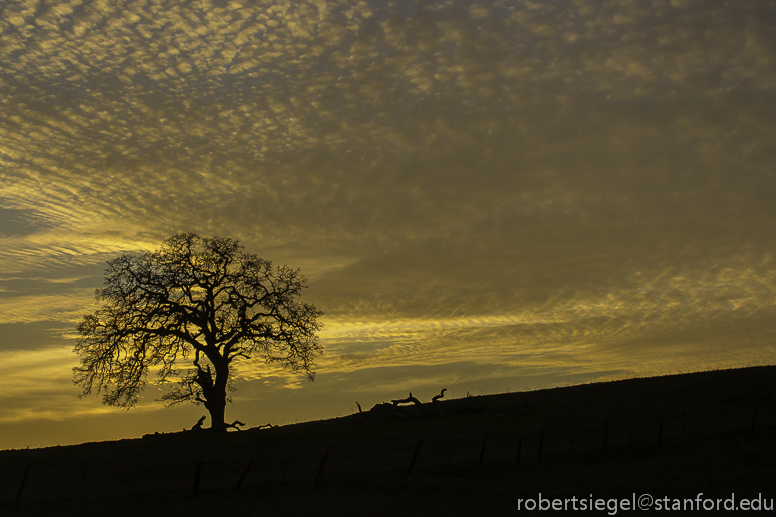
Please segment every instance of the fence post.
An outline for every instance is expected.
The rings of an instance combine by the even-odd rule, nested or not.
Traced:
[[[657,443],[658,446],[662,445],[663,425],[663,419],[661,418],[659,422],[658,438]]]
[[[545,429],[544,427],[541,429],[537,456],[537,462],[541,461],[541,457],[543,446]]]
[[[195,473],[194,481],[192,491],[192,496],[195,497],[198,495],[200,482],[202,462],[200,459],[197,463]]]
[[[411,462],[406,474],[406,476],[409,476],[412,472],[414,468],[420,452],[421,448],[423,444],[423,438],[420,438],[416,448]]]
[[[80,481],[78,493],[77,498],[81,497],[85,479],[87,468],[88,461],[84,461],[84,462],[81,479]]]
[[[573,457],[574,448],[574,444],[576,429],[575,426],[572,430],[571,438],[570,442],[570,446],[569,457]]]
[[[322,475],[325,465],[326,464],[329,452],[329,449],[326,449],[325,453],[319,466],[315,480],[315,486],[320,486],[320,479]]]
[[[284,484],[289,466],[292,454],[292,452],[289,452],[289,453],[285,466],[283,474],[281,481],[281,486]]]
[[[479,460],[479,464],[482,465],[487,441],[489,434],[490,430],[489,427],[486,431],[482,444],[480,457]]]
[[[754,437],[755,428],[757,413],[757,408],[755,408],[754,411],[752,418],[750,430],[750,437]]]
[[[374,442],[374,438],[373,436],[370,440],[370,444],[369,449],[367,463],[367,473],[368,475],[371,471],[371,462],[373,447]]]
[[[32,460],[28,459],[24,470],[22,478],[17,495],[16,501],[18,502],[20,501],[27,481],[31,466],[31,461]]]
[[[246,467],[243,471],[234,489],[234,491],[239,491],[240,488],[245,479],[246,478],[251,467],[254,459],[250,459]]]

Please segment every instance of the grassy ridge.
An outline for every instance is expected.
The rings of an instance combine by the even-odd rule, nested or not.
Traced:
[[[536,391],[475,397],[472,409],[410,420],[372,419],[366,414],[217,436],[204,433],[153,434],[140,439],[28,450],[0,451],[0,515],[72,514],[149,515],[202,515],[236,510],[249,515],[330,515],[516,515],[518,499],[573,497],[630,498],[632,493],[684,498],[707,497],[776,497],[776,367],[768,366],[599,383]],[[15,502],[26,466],[30,467],[20,502]],[[197,468],[200,473],[197,496],[192,495]],[[239,492],[234,490],[245,473]]]

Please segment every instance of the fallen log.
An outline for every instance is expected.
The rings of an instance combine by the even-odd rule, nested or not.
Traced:
[[[420,405],[422,404],[417,398],[412,395],[412,392],[410,392],[408,397],[404,399],[401,399],[391,400],[391,403],[395,406],[401,404],[405,404],[412,403],[416,405]]]
[[[444,392],[448,390],[446,388],[441,390],[440,394],[433,397],[432,400],[432,410],[434,414],[439,415],[440,411],[439,410],[438,400],[442,399],[444,396]]]

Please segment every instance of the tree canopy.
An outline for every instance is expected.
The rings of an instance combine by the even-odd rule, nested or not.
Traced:
[[[124,255],[108,262],[103,288],[97,289],[95,298],[103,306],[92,314],[84,316],[77,328],[80,335],[74,351],[80,356],[80,365],[74,369],[74,382],[83,388],[82,397],[95,390],[102,393],[104,404],[128,408],[136,404],[151,372],[156,374],[160,383],[169,384],[172,389],[161,398],[169,405],[185,402],[203,404],[210,413],[213,430],[226,430],[224,416],[232,362],[262,359],[304,373],[313,381],[315,356],[321,352],[316,333],[323,327],[319,321],[322,311],[300,298],[307,281],[296,268],[273,267],[272,263],[253,254],[244,253],[239,241],[226,238],[203,238],[187,232],[165,240],[159,250],[138,256]],[[178,363],[187,363],[183,372]]]

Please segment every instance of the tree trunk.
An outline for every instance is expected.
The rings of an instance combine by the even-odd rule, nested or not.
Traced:
[[[228,363],[210,358],[215,367],[215,378],[213,378],[208,366],[207,375],[201,377],[202,381],[200,384],[205,401],[205,407],[210,414],[211,420],[210,432],[226,432],[227,428],[225,421],[226,394],[229,372],[229,367]]]
[[[224,392],[223,397],[219,396],[219,400],[215,401],[210,401],[207,408],[210,414],[211,420],[211,425],[210,432],[226,432],[227,429],[225,421],[226,394]]]

